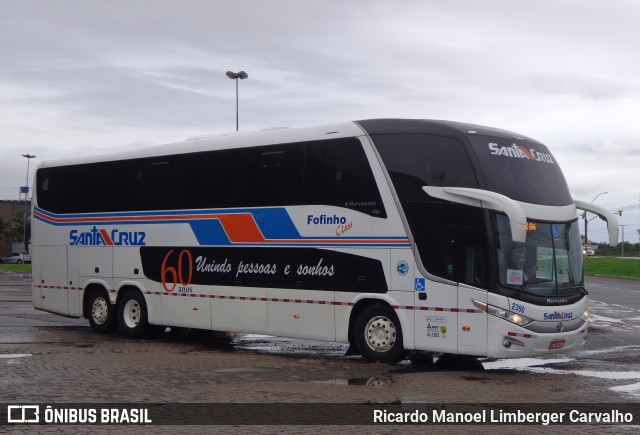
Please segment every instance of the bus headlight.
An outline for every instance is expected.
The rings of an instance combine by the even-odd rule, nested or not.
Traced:
[[[587,322],[589,319],[589,314],[588,309],[587,309],[579,316],[582,321]]]
[[[532,322],[534,320],[519,313],[514,312],[504,309],[493,306],[479,301],[472,300],[475,306],[487,313],[506,320],[510,322],[520,326],[524,326]]]

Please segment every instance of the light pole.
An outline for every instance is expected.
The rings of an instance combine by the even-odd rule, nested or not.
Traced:
[[[248,74],[244,71],[240,71],[236,73],[231,71],[227,71],[226,76],[231,79],[234,79],[236,83],[236,131],[240,130],[239,129],[239,117],[238,112],[239,114],[238,105],[238,79],[244,79],[248,78]]]
[[[624,228],[629,225],[619,225],[622,230],[622,235],[621,252],[621,256],[624,257],[624,245],[625,241],[624,236]]]
[[[585,233],[585,240],[584,244],[585,254],[588,253],[588,246],[589,248],[588,239],[588,235],[587,231],[588,225],[587,213],[585,210],[584,214],[584,218],[585,224],[584,223]],[[601,195],[609,193],[605,191],[600,193],[595,196],[591,202],[592,203]]]
[[[34,158],[37,156],[28,154],[21,155],[26,158],[28,163],[27,166],[27,170],[26,185],[21,189],[21,193],[24,193],[25,197],[23,228],[23,236],[24,252],[28,252],[28,246],[26,237],[27,217],[27,210],[29,187],[29,173],[30,159]]]

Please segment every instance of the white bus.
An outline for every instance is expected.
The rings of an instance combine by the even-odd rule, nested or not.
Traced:
[[[594,212],[607,220],[612,244],[617,241],[617,220],[609,212],[594,205],[573,200],[557,162],[543,144],[511,132],[469,124],[427,120],[378,119],[313,128],[224,135],[193,140],[99,158],[82,158],[41,162],[36,173],[33,203],[33,303],[38,309],[73,317],[86,317],[96,332],[111,333],[119,328],[130,337],[154,336],[171,326],[342,342],[367,360],[395,363],[412,350],[492,357],[519,357],[576,349],[584,343],[589,325],[577,207]]]

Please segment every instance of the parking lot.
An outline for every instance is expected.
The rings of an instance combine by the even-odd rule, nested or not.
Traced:
[[[0,361],[1,403],[168,403],[260,404],[275,403],[359,403],[382,404],[415,403],[445,404],[460,403],[586,403],[638,404],[637,389],[613,389],[611,378],[586,375],[582,372],[607,364],[605,372],[625,372],[629,374],[625,386],[640,382],[631,374],[639,372],[640,363],[612,358],[616,351],[611,349],[606,359],[602,357],[604,343],[611,343],[619,348],[635,331],[600,326],[596,328],[593,342],[577,355],[558,355],[534,361],[506,362],[442,358],[433,363],[413,364],[408,361],[393,366],[366,363],[356,356],[344,356],[346,347],[338,344],[253,336],[229,336],[183,331],[167,331],[159,340],[131,340],[121,335],[101,335],[93,333],[85,320],[70,319],[34,310],[31,305],[30,275],[0,271]],[[141,428],[133,426],[63,426],[63,430],[84,433],[96,431],[139,432]],[[267,426],[224,426],[225,432],[300,432],[295,427]],[[176,433],[210,433],[216,426],[149,426],[149,430]],[[631,431],[638,427],[571,426],[562,428],[562,432],[591,433]],[[496,432],[513,433],[505,426],[451,426],[442,433]],[[62,430],[59,426],[12,425],[0,428],[9,432],[32,431],[46,433]],[[325,432],[362,432],[357,426],[324,427],[306,426],[304,431]],[[391,433],[398,429],[394,426],[371,426],[368,431]],[[403,430],[425,431],[418,426],[402,426]],[[535,426],[521,426],[524,433],[537,431]],[[639,350],[624,344],[619,352]]]

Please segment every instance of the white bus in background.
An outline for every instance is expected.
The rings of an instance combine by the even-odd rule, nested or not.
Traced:
[[[303,129],[282,130],[204,138],[100,158],[83,158],[41,162],[36,173],[33,206],[33,297],[35,308],[67,316],[87,318],[95,332],[110,333],[120,328],[129,337],[155,336],[168,326],[292,337],[348,343],[367,360],[395,363],[412,350],[495,357],[520,357],[576,349],[584,343],[588,327],[587,296],[583,281],[582,250],[577,218],[578,207],[607,218],[612,245],[617,241],[617,220],[603,208],[573,200],[557,162],[543,144],[507,131],[461,123],[426,120],[380,119]]]

